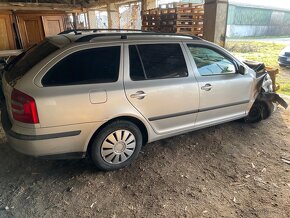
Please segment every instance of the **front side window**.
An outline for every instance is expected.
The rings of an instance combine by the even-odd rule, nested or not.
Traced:
[[[188,73],[186,64],[181,48],[179,44],[148,44],[144,45],[129,45],[130,65],[130,76],[133,81],[143,80],[161,79],[174,78],[187,77]]]
[[[222,75],[232,74],[236,73],[235,65],[226,57],[219,53],[211,49],[206,47],[202,47],[194,45],[188,45],[188,47],[193,58],[196,64],[198,71],[201,76]]]
[[[76,52],[66,57],[54,65],[45,75],[42,80],[42,84],[45,86],[53,86],[72,85],[85,84],[102,83],[117,82],[119,74],[120,56],[120,46],[113,46],[111,47],[107,47],[88,49]]]

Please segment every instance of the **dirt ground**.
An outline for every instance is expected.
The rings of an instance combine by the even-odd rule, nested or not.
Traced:
[[[257,124],[246,124],[238,122],[233,122],[170,138],[146,145],[142,151],[137,161],[129,167],[118,171],[105,173],[97,171],[89,165],[86,160],[52,161],[37,159],[22,155],[12,150],[8,145],[2,129],[0,133],[0,217],[122,217],[270,217],[290,217],[290,165],[282,161],[281,157],[290,159],[290,109],[278,108],[271,118]],[[290,98],[286,99],[290,104]]]

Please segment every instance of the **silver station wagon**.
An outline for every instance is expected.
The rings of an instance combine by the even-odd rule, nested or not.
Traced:
[[[272,83],[267,74],[257,77],[256,72],[224,49],[214,44],[193,36],[170,34],[123,32],[92,32],[64,33],[49,38],[25,51],[7,64],[2,76],[2,86],[5,102],[2,111],[2,122],[8,141],[13,148],[22,153],[34,156],[59,159],[68,158],[83,158],[88,156],[96,167],[101,170],[114,170],[127,166],[137,157],[142,145],[161,139],[242,118],[248,122],[257,122],[270,116],[274,107],[274,101],[286,106],[285,102],[276,94],[272,92]]]

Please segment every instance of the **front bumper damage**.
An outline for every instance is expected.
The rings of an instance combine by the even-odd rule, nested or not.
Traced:
[[[258,94],[256,100],[265,102],[278,104],[282,106],[283,108],[287,109],[288,105],[286,101],[282,98],[277,93],[273,92],[272,82],[266,70],[264,71],[266,72],[262,73],[256,72],[257,81],[256,86],[256,90]]]
[[[249,112],[247,117],[245,119],[246,122],[258,122],[271,116],[273,112],[276,105],[281,105],[285,110],[288,106],[287,102],[276,93],[273,90],[273,84],[270,76],[266,69],[265,64],[251,61],[245,61],[244,63],[250,67],[251,69],[255,71],[255,75],[256,83],[253,90],[254,94],[254,98],[255,100]]]
[[[256,100],[267,102],[269,102],[281,105],[283,108],[287,109],[288,105],[287,102],[276,93],[272,92],[262,92],[257,96]]]

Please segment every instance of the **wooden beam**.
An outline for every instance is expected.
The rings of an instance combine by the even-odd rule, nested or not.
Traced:
[[[1,3],[0,1],[0,10],[4,10],[23,11],[36,11],[40,10],[51,11],[56,11],[54,10],[69,12],[85,12],[88,10],[96,10],[104,8],[106,8],[108,3],[111,3],[119,5],[131,3],[141,2],[143,0],[101,0],[86,4],[82,6],[78,4],[75,4],[75,0],[71,0],[71,4],[51,3],[25,3],[19,2]]]
[[[21,10],[22,11],[26,10],[33,11],[41,10],[52,11],[59,10],[57,11],[76,12],[82,12],[87,10],[85,9],[79,5],[68,4],[48,3],[14,3],[10,2],[12,3],[0,3],[0,10],[10,10],[17,11]]]
[[[143,1],[141,0],[100,0],[98,1],[97,1],[93,3],[87,4],[86,7],[88,10],[95,10],[107,8],[107,6],[110,2],[110,4],[115,4],[121,6],[119,5],[134,3]]]

